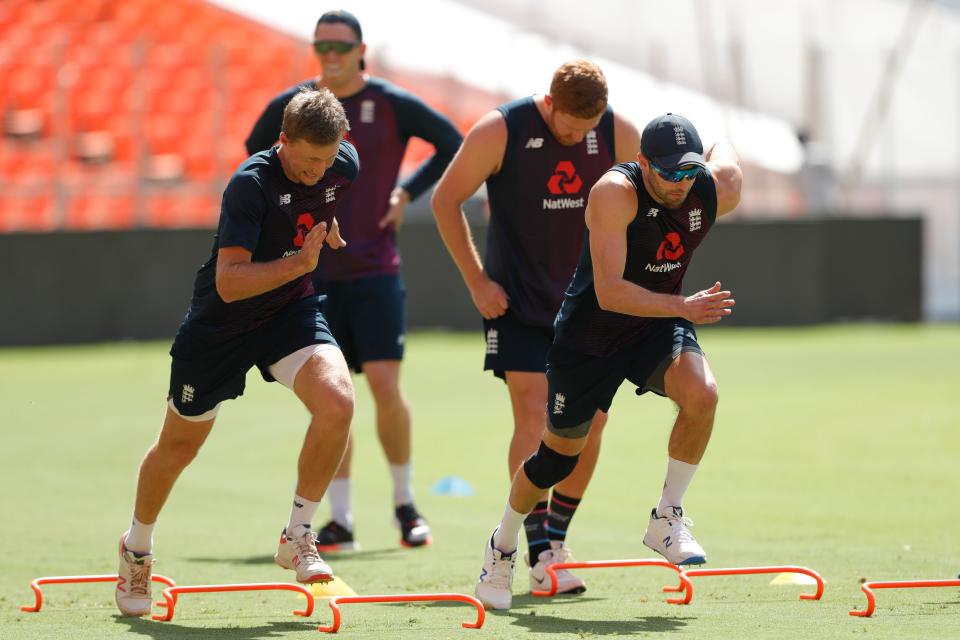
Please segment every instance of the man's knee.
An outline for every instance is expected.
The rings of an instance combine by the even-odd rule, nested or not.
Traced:
[[[717,383],[710,381],[696,386],[687,390],[681,408],[693,414],[713,414],[717,406],[719,397]]]
[[[580,454],[566,455],[558,452],[541,442],[538,451],[525,462],[523,466],[524,472],[531,483],[541,489],[547,489],[557,484],[570,475],[576,466]]]

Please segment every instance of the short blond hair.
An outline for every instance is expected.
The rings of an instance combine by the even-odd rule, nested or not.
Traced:
[[[550,87],[550,93],[556,110],[582,119],[592,119],[604,112],[607,106],[608,92],[606,79],[598,65],[585,60],[574,60],[563,64],[555,71]]]
[[[332,144],[340,139],[350,127],[343,107],[339,100],[326,88],[315,89],[302,88],[287,104],[284,111],[281,130],[290,141],[302,139],[311,144],[318,145]]]

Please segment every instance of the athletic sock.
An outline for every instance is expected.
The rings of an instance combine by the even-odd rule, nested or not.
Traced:
[[[393,481],[393,498],[395,507],[407,504],[413,504],[414,496],[412,481],[412,462],[407,463],[398,465],[390,464],[390,471]]]
[[[581,499],[563,495],[554,489],[551,496],[546,528],[550,541],[564,542],[565,540],[570,523],[580,503]]]
[[[133,551],[135,555],[140,556],[146,555],[152,553],[153,541],[153,532],[156,522],[149,524],[142,523],[134,516],[128,533],[125,539],[124,546],[127,550]]]
[[[347,478],[335,478],[331,481],[326,494],[330,501],[331,519],[339,524],[347,530],[353,532],[354,522],[350,506],[351,498],[351,480],[348,476]]]
[[[516,551],[516,547],[520,529],[527,514],[519,513],[513,510],[508,500],[503,517],[500,524],[493,537],[493,546],[503,553],[510,554]]]
[[[658,515],[665,513],[670,506],[682,507],[682,499],[699,465],[690,464],[668,457],[668,468],[662,494],[656,511]]]
[[[537,503],[533,510],[525,519],[523,524],[526,535],[531,566],[537,563],[540,553],[550,549],[550,540],[547,534],[546,526],[547,522],[548,502],[544,500]]]
[[[319,506],[319,502],[311,501],[295,494],[289,519],[286,528],[287,537],[296,537],[301,536],[311,529],[313,518]]]

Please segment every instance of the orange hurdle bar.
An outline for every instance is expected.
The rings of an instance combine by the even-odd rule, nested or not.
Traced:
[[[644,566],[657,566],[671,569],[681,574],[681,569],[675,565],[664,560],[654,559],[647,560],[641,559],[630,559],[626,560],[592,561],[554,563],[547,566],[546,570],[551,582],[550,590],[536,590],[531,592],[533,596],[548,597],[556,595],[558,586],[558,580],[556,574],[556,570],[568,569],[610,568],[619,567]],[[681,592],[684,588],[682,583],[674,589]]]
[[[468,595],[452,593],[438,593],[436,594],[411,594],[389,595],[349,596],[337,596],[330,598],[329,605],[333,615],[333,620],[330,626],[319,625],[318,631],[330,633],[335,633],[339,630],[341,623],[341,614],[339,604],[358,603],[381,603],[427,601],[459,601],[473,605],[477,612],[476,622],[463,622],[461,627],[478,629],[483,626],[485,619],[485,611],[483,605],[477,598]]]
[[[305,611],[294,610],[293,614],[306,617],[312,614],[314,607],[314,596],[308,588],[299,584],[287,583],[251,583],[243,584],[204,585],[190,586],[171,586],[162,591],[165,602],[158,602],[157,605],[168,609],[164,615],[153,615],[152,620],[170,621],[173,617],[179,594],[188,593],[280,590],[294,591],[303,594],[307,599]]]
[[[777,573],[798,573],[807,575],[814,578],[817,583],[816,594],[800,594],[800,600],[820,600],[824,590],[824,582],[822,578],[817,572],[805,567],[799,566],[785,565],[787,566],[773,566],[715,569],[692,569],[681,571],[680,576],[681,586],[667,586],[663,587],[663,592],[684,592],[684,596],[677,598],[668,598],[666,603],[675,604],[689,604],[693,596],[693,590],[690,578],[699,576],[738,575]]]
[[[24,605],[19,608],[26,612],[40,612],[43,602],[43,595],[40,585],[47,584],[86,583],[109,582],[116,582],[119,577],[117,574],[100,575],[56,576],[40,577],[33,580],[30,585],[35,595],[35,605]],[[151,580],[163,583],[170,586],[176,586],[175,581],[168,577],[157,574],[154,574]]]
[[[889,581],[865,582],[860,586],[867,599],[867,606],[865,610],[850,610],[848,615],[862,617],[871,617],[875,609],[875,596],[872,589],[918,588],[960,586],[960,579],[948,579],[944,580]]]

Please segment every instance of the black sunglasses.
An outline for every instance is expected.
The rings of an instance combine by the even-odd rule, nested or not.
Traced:
[[[318,40],[313,42],[313,47],[316,53],[322,55],[334,50],[337,54],[344,54],[359,46],[360,42],[332,40]]]

